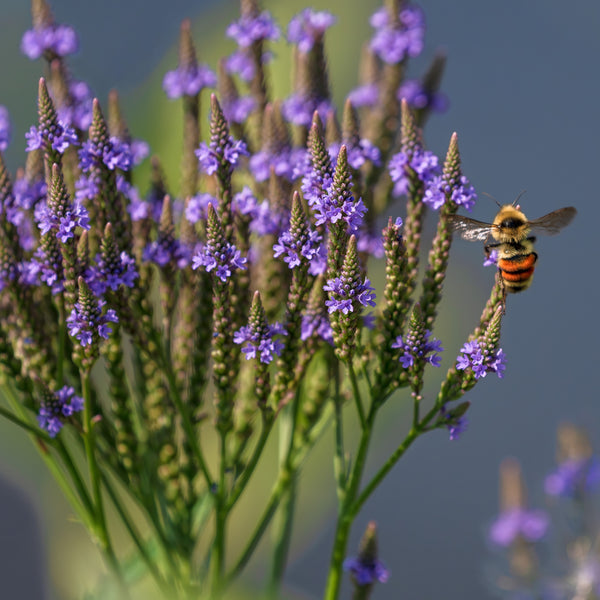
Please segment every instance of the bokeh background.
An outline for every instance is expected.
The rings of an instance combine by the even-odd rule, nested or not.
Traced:
[[[486,599],[494,596],[485,575],[489,562],[485,532],[497,509],[497,470],[501,459],[509,455],[520,459],[530,488],[530,503],[542,504],[542,480],[554,463],[556,426],[567,421],[585,427],[596,447],[600,449],[600,399],[596,377],[600,363],[598,303],[600,296],[598,269],[600,122],[599,112],[600,4],[595,0],[576,0],[567,6],[562,0],[508,0],[501,2],[421,0],[428,22],[427,49],[411,66],[411,75],[418,76],[440,46],[449,54],[442,88],[451,101],[448,112],[431,117],[425,135],[428,148],[444,156],[451,133],[458,131],[464,171],[478,190],[507,203],[527,189],[520,203],[531,219],[565,205],[575,205],[579,213],[574,223],[558,237],[538,240],[539,261],[532,289],[509,299],[501,340],[509,361],[504,380],[489,376],[470,393],[469,429],[458,442],[450,442],[443,431],[420,438],[364,508],[353,530],[350,549],[355,548],[367,522],[373,518],[380,526],[380,555],[392,572],[388,583],[377,588],[374,598]],[[200,58],[215,67],[217,57],[234,49],[222,34],[238,8],[234,0],[106,0],[94,3],[77,0],[53,0],[56,20],[74,26],[81,37],[81,52],[70,60],[75,77],[85,79],[103,102],[110,88],[118,88],[133,135],[147,139],[166,164],[175,183],[179,148],[178,104],[167,102],[159,86],[165,71],[176,66],[175,46],[181,19],[190,16]],[[59,600],[78,597],[95,582],[98,558],[81,527],[70,520],[68,508],[24,435],[10,424],[0,423],[0,576],[3,597]],[[332,439],[327,438],[318,452],[319,460],[309,461],[300,487],[308,506],[300,513],[287,579],[286,598],[317,598],[323,588],[333,531],[335,499],[325,455],[331,453]],[[24,161],[24,132],[35,122],[37,81],[42,64],[29,62],[18,50],[21,33],[29,27],[29,5],[23,0],[1,0],[0,11],[0,102],[9,108],[15,129],[7,158],[12,170]],[[482,268],[482,248],[459,240],[454,244],[443,306],[435,333],[446,349],[441,373],[430,372],[431,392],[478,319],[493,279],[492,270]],[[371,35],[367,20],[378,4],[373,0],[318,0],[311,5],[337,13],[339,21],[326,37],[337,105],[354,85],[359,46]],[[370,466],[372,471],[405,436],[407,405],[399,398],[387,405]],[[289,91],[289,48],[282,42],[275,47],[279,69],[275,87],[280,96]],[[282,26],[304,5],[295,1],[263,2]],[[490,221],[497,207],[482,194],[471,216]],[[246,578],[259,587],[265,563],[259,556]]]

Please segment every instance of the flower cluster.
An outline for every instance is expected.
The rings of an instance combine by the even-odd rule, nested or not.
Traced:
[[[376,305],[375,300],[375,291],[368,278],[364,279],[363,283],[358,283],[350,281],[343,277],[337,277],[328,280],[323,289],[329,292],[329,299],[325,301],[329,314],[338,311],[344,314],[354,311],[359,304],[365,307]]]
[[[271,325],[260,327],[252,324],[247,326],[244,326],[235,333],[233,339],[236,344],[244,345],[242,352],[245,356],[246,360],[255,359],[259,359],[261,363],[269,364],[275,357],[280,355],[283,348],[283,341],[274,338],[275,335],[286,335],[286,331],[280,323],[275,323]]]
[[[232,276],[233,270],[238,269],[242,270],[246,269],[247,258],[241,256],[240,250],[234,245],[228,242],[224,241],[215,246],[209,242],[201,245],[199,250],[192,256],[192,268],[196,269],[202,266],[208,272],[214,271],[216,276],[224,283]]]
[[[386,63],[395,64],[400,62],[406,58],[418,56],[422,51],[424,46],[425,24],[423,12],[418,6],[408,5],[402,7],[396,18],[392,18],[386,8],[381,8],[372,15],[370,22],[375,31],[374,35],[371,41],[371,49]]]
[[[22,38],[21,45],[21,50],[29,59],[34,60],[38,59],[43,54],[47,53],[51,56],[62,57],[75,53],[79,48],[79,42],[75,31],[72,27],[65,25],[50,24],[42,27],[35,27],[25,32]]]
[[[441,363],[441,357],[438,353],[444,351],[439,340],[435,338],[431,338],[431,332],[425,329],[424,336],[417,334],[417,332],[412,332],[403,339],[403,336],[398,336],[396,340],[392,345],[392,348],[399,349],[403,352],[399,360],[404,368],[409,368],[413,366],[418,359],[434,366],[439,367]]]
[[[544,537],[547,532],[549,524],[549,519],[547,514],[543,511],[536,509],[513,508],[504,512],[498,516],[490,528],[490,540],[499,546],[506,547],[513,543],[520,537],[528,541],[533,542],[537,541]]]
[[[75,389],[70,386],[64,386],[52,394],[46,394],[38,412],[38,424],[43,429],[52,437],[56,436],[62,428],[66,419],[83,410],[84,403],[83,398],[75,394]]]
[[[112,330],[108,323],[118,323],[118,319],[115,309],[102,310],[107,303],[101,299],[96,301],[77,302],[66,321],[69,333],[72,337],[76,338],[83,347],[91,345],[99,338],[107,339]]]
[[[505,361],[505,355],[501,348],[489,354],[479,341],[475,340],[466,343],[461,347],[460,354],[457,360],[456,367],[459,370],[471,369],[476,379],[484,378],[488,372],[495,372],[501,379],[506,368]]]
[[[203,88],[213,88],[216,84],[216,75],[207,65],[190,65],[183,67],[181,66],[174,70],[168,71],[165,75],[163,81],[163,88],[168,98],[173,99],[179,98],[185,95],[189,96],[193,96],[199,93]]]
[[[228,136],[224,144],[219,144],[213,140],[209,145],[202,142],[196,152],[197,157],[201,168],[206,174],[210,175],[214,174],[221,165],[225,164],[232,168],[236,166],[241,156],[249,154],[245,143],[241,140],[234,140],[233,136]]]
[[[392,181],[394,182],[394,195],[401,196],[408,194],[409,184],[409,177],[411,172],[415,174],[417,178],[427,186],[429,185],[440,172],[439,160],[436,155],[419,147],[410,155],[403,151],[394,155],[390,161],[388,167]]]
[[[46,127],[38,127],[32,126],[26,136],[27,142],[26,151],[30,152],[45,147],[47,145],[62,155],[69,146],[78,144],[78,139],[75,131],[72,127],[61,122]]]

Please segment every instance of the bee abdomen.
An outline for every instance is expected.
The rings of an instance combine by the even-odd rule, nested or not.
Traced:
[[[507,289],[512,292],[517,292],[529,287],[534,272],[537,255],[534,251],[527,254],[517,254],[507,258],[500,258],[498,261],[498,266]]]

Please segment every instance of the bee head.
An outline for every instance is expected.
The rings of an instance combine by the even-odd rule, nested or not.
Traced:
[[[529,231],[529,228],[525,214],[521,211],[519,206],[508,205],[504,205],[496,216],[493,223],[492,236],[498,241],[503,243],[512,242],[519,242],[526,238]]]

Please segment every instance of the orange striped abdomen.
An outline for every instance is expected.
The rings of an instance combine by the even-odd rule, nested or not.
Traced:
[[[534,272],[537,255],[534,251],[527,254],[516,254],[507,258],[498,258],[498,268],[499,268],[506,287],[509,291],[514,292],[520,291],[529,287]]]

